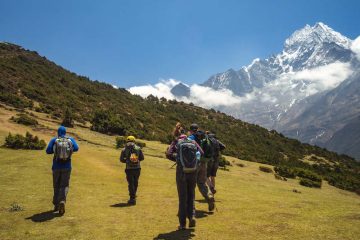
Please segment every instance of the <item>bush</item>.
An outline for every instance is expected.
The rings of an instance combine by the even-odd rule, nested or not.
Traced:
[[[321,182],[322,180],[320,176],[311,171],[303,169],[298,169],[297,167],[296,171],[296,175],[299,177],[311,180],[317,182]]]
[[[18,114],[17,117],[12,117],[11,120],[19,124],[22,124],[28,126],[36,126],[38,124],[37,120],[36,120],[33,118],[27,115],[28,114],[20,113],[22,114]]]
[[[65,111],[64,117],[62,123],[63,126],[72,128],[73,126],[74,128],[74,124],[72,112],[67,108]]]
[[[273,173],[273,172],[272,168],[265,166],[259,166],[259,170],[267,173]]]
[[[27,149],[40,150],[45,148],[46,144],[44,140],[39,140],[38,136],[34,136],[28,132],[27,132],[25,137],[19,134],[13,135],[11,133],[6,137],[5,142],[5,147],[16,149]]]
[[[244,167],[246,166],[242,163],[236,163],[235,165],[239,166],[240,167]]]
[[[294,170],[288,167],[282,166],[276,166],[274,169],[277,174],[283,177],[288,178],[295,178],[296,176],[296,174]]]
[[[117,137],[116,138],[116,148],[122,148],[124,147],[126,143],[126,138],[128,137],[123,136],[119,136]],[[141,148],[146,147],[146,143],[138,141],[137,139],[135,143]]]
[[[304,186],[314,188],[312,187],[317,188],[321,188],[322,183],[317,181],[313,181],[309,179],[303,178],[301,178],[299,183]]]
[[[91,130],[96,131],[107,134],[111,134],[126,135],[126,129],[124,125],[124,121],[118,116],[111,112],[107,111],[98,111],[96,112],[95,112],[94,116],[91,121],[92,127],[91,125]]]
[[[287,178],[281,176],[277,174],[274,174],[275,179],[285,181],[287,181]]]
[[[229,161],[224,158],[226,157],[220,156],[219,159],[219,166],[222,167],[230,166],[230,162]]]
[[[14,212],[23,211],[24,209],[20,204],[16,203],[12,203],[9,209],[9,212]]]

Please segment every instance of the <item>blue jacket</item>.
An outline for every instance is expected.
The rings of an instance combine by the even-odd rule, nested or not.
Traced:
[[[56,140],[59,137],[64,137],[66,134],[66,129],[64,126],[60,126],[58,129],[58,137],[55,137],[51,139],[47,147],[46,152],[48,154],[54,154],[53,148]],[[52,170],[61,169],[71,169],[71,158],[69,161],[62,163],[55,160],[55,157],[53,160]],[[73,152],[77,152],[79,149],[79,148],[76,142],[73,138],[69,137],[73,144]]]

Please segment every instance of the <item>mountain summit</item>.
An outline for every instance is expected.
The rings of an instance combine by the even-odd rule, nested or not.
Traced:
[[[253,91],[256,88],[262,88],[267,83],[279,78],[281,74],[300,71],[305,69],[309,69],[333,63],[337,61],[344,62],[349,62],[352,54],[350,48],[352,41],[321,22],[312,26],[306,25],[304,28],[294,32],[289,38],[285,40],[284,49],[281,53],[264,60],[260,59],[256,59],[249,65],[243,67],[237,71],[231,69],[222,73],[215,74],[208,79],[203,85],[216,89],[230,89],[237,95],[242,96]]]

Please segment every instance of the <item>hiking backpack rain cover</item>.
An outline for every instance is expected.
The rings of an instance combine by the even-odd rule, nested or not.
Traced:
[[[54,147],[54,154],[56,161],[64,162],[69,161],[73,152],[73,144],[69,137],[59,137],[55,140]]]
[[[178,144],[177,151],[178,151],[177,155],[182,166],[184,174],[185,173],[194,173],[197,169],[198,164],[197,151],[197,147],[193,140],[180,140]]]

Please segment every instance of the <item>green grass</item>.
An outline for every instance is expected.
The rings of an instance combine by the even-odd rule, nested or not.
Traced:
[[[52,209],[51,199],[52,195],[51,156],[46,155],[44,151],[0,149],[0,239],[154,239],[160,235],[164,239],[188,239],[191,234],[193,239],[357,239],[360,235],[360,197],[356,194],[335,188],[324,182],[321,189],[311,189],[299,185],[298,180],[290,179],[286,182],[276,180],[273,175],[259,171],[259,164],[226,157],[233,164],[229,171],[219,171],[217,179],[217,211],[212,215],[207,215],[207,203],[196,201],[196,207],[200,214],[195,231],[179,233],[175,231],[178,224],[177,215],[177,194],[175,182],[175,169],[169,169],[173,163],[163,158],[166,146],[157,142],[147,141],[144,149],[145,159],[143,163],[138,194],[138,204],[133,207],[119,207],[128,200],[127,184],[124,171],[124,165],[119,163],[120,150],[115,150],[115,138],[90,131],[85,128],[74,128],[69,131],[84,140],[79,141],[80,151],[73,156],[73,169],[65,215],[40,222],[33,221],[49,215],[43,213]],[[37,119],[39,123],[50,128],[37,130],[8,121],[10,116],[17,114],[0,108],[0,145],[9,131],[23,134],[28,131],[48,141],[52,137],[57,124],[49,121],[43,114]],[[9,211],[13,203],[19,204],[24,210],[13,212]],[[200,192],[196,191],[196,199],[201,200]],[[234,163],[242,163],[246,167],[239,167]],[[301,194],[294,193],[293,189],[301,190]]]

